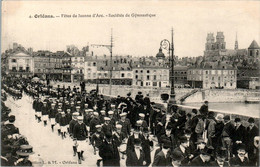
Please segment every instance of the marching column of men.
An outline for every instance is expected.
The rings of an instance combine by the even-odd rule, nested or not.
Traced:
[[[43,121],[46,127],[48,120],[45,124],[46,116],[46,112],[49,117],[52,129],[56,128],[62,139],[64,139],[68,133],[74,139],[73,150],[73,155],[78,157],[78,162],[84,161],[85,157],[83,155],[87,145],[87,140],[93,147],[93,154],[97,154],[101,157],[97,162],[98,166],[102,160],[104,166],[120,166],[120,159],[126,159],[126,166],[201,166],[259,166],[258,156],[259,150],[259,133],[254,118],[249,118],[246,122],[236,118],[233,122],[229,115],[217,114],[208,111],[208,101],[203,105],[199,111],[195,109],[188,113],[175,107],[168,120],[166,112],[156,107],[154,103],[150,102],[148,94],[145,98],[140,91],[135,99],[132,100],[130,92],[126,98],[118,96],[115,100],[105,100],[102,95],[98,95],[95,91],[88,93],[83,90],[80,92],[78,88],[72,89],[58,86],[58,89],[47,89],[38,88],[36,93],[33,90],[34,86],[27,83],[31,89],[24,91],[36,97],[33,103],[37,118],[39,122]],[[151,157],[151,151],[158,147],[155,151],[154,157]]]

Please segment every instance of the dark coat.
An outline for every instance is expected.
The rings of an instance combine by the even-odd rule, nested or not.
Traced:
[[[90,133],[92,134],[96,132],[96,127],[95,126],[100,124],[100,122],[99,118],[94,117],[94,118],[91,119],[90,124]]]
[[[92,135],[91,140],[91,144],[96,147],[99,148],[102,144],[104,139],[104,135],[105,136],[103,132],[96,132]]]
[[[180,147],[181,146],[177,147],[172,151],[175,152],[179,152],[184,158],[181,162],[182,165],[184,166],[188,164],[189,162],[189,153],[186,147],[184,154],[181,150]]]
[[[153,164],[151,165],[154,166],[166,166],[170,165],[171,162],[170,153],[169,151],[166,156],[164,155],[163,151],[160,151],[159,153],[155,155]]]
[[[129,119],[127,117],[124,122],[120,120],[118,123],[119,124],[123,125],[122,126],[122,131],[129,136],[130,134],[131,128],[131,124]]]
[[[102,158],[103,162],[103,166],[120,166],[120,158],[117,146],[116,146],[112,140],[111,144],[109,144],[106,140],[102,143],[102,144],[99,149],[99,156]]]
[[[210,166],[209,162],[203,162],[199,154],[198,156],[197,156],[191,161],[189,166]]]
[[[236,154],[236,156],[230,159],[230,165],[233,166],[237,166],[235,165],[240,166],[249,166],[250,165],[249,162],[248,158],[245,158],[243,162],[242,162],[238,156]]]
[[[88,136],[88,132],[86,128],[86,126],[83,122],[82,124],[77,123],[74,127],[73,132],[73,137],[77,140],[81,140],[79,141],[85,140]]]
[[[250,155],[253,151],[254,147],[254,138],[255,136],[259,136],[259,131],[257,127],[255,125],[251,130],[248,126],[246,130],[247,131],[246,138],[246,144],[248,147],[247,146],[248,152]]]
[[[143,151],[145,155],[146,166],[149,166],[151,162],[151,151],[150,147],[153,146],[153,141],[148,139],[147,137],[144,137],[144,141],[143,139],[142,144]]]
[[[113,134],[112,133],[113,128],[111,124],[105,124],[102,126],[102,130],[104,134],[109,133]]]
[[[209,166],[219,167],[217,166],[219,166],[216,160],[211,162],[210,161]],[[230,165],[226,162],[225,161],[223,167],[228,167]]]
[[[50,109],[49,112],[49,118],[55,118],[55,117],[57,113],[58,112],[54,109]]]
[[[77,122],[77,121],[72,119],[69,124],[69,133],[72,134],[73,132],[74,127]]]
[[[127,150],[133,150],[134,148],[134,138],[135,140],[134,135],[132,135],[128,138],[127,145]],[[144,140],[144,136],[140,134],[139,133],[138,137],[141,141],[142,143]]]
[[[60,126],[66,126],[68,123],[66,116],[61,116],[60,119],[59,123],[60,121]]]
[[[140,155],[139,160],[135,151],[136,150],[131,150],[127,152],[126,166],[144,166],[143,163],[145,160],[145,155],[143,151],[144,150],[140,150]]]

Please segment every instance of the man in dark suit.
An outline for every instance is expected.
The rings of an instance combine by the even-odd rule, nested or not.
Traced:
[[[188,164],[190,160],[188,149],[189,143],[186,137],[184,136],[182,136],[179,138],[180,144],[179,146],[175,148],[173,152],[180,152],[184,158],[183,159],[181,164],[184,166]]]
[[[223,148],[218,149],[220,150],[216,152],[216,160],[215,160],[211,162],[210,161],[210,166],[219,167],[228,167],[229,165],[225,160],[225,148],[221,147]]]
[[[120,166],[120,158],[118,149],[116,145],[112,139],[112,134],[108,132],[108,133],[105,134],[105,139],[101,146],[100,146],[99,150],[99,154],[103,161],[103,166]]]
[[[210,165],[209,162],[211,158],[211,156],[212,150],[207,148],[206,146],[203,151],[191,161],[189,166],[208,166]]]
[[[163,146],[161,150],[158,154],[155,155],[154,160],[152,165],[153,167],[156,166],[166,166],[170,165],[171,162],[170,157],[170,149],[171,145],[169,141],[167,140],[165,140]]]
[[[205,101],[204,103],[199,110],[201,115],[206,116],[207,116],[208,112],[208,101]]]
[[[183,159],[184,158],[180,152],[173,152],[171,156],[172,161],[170,165],[168,166],[171,167],[177,167],[181,166],[181,162]]]
[[[146,165],[145,156],[145,155],[142,148],[141,144],[141,140],[139,139],[134,139],[134,148],[133,150],[129,150],[127,153],[126,166],[144,166]]]
[[[246,145],[244,144],[239,144],[237,147],[237,155],[235,157],[231,158],[230,162],[230,166],[250,166],[250,164],[247,153],[246,152]]]
[[[255,126],[255,122],[254,118],[249,118],[248,121],[249,125],[246,130],[247,130],[246,138],[246,142],[245,143],[247,147],[247,149],[249,160],[250,158],[255,156],[254,153],[254,140],[255,136],[259,136],[259,129]],[[251,162],[254,163],[256,162]]]
[[[233,154],[236,154],[237,150],[237,145],[240,143],[245,143],[246,132],[246,128],[242,125],[240,118],[235,118],[234,123],[235,121],[235,127],[234,132],[232,136],[233,136]]]

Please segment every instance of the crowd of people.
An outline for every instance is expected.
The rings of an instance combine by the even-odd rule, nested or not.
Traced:
[[[86,140],[89,140],[89,144],[93,146],[93,154],[99,154],[100,158],[96,161],[99,167],[102,161],[103,166],[120,166],[120,159],[126,159],[126,166],[225,166],[259,166],[259,130],[254,118],[250,118],[244,121],[237,117],[232,121],[229,115],[225,115],[208,111],[208,103],[206,100],[199,110],[193,109],[190,113],[176,107],[173,107],[170,113],[156,107],[156,104],[150,101],[149,95],[144,96],[140,91],[133,99],[130,92],[126,97],[119,96],[113,99],[106,98],[95,91],[88,92],[82,87],[60,87],[60,85],[56,88],[38,83],[32,82],[28,79],[7,78],[3,82],[6,88],[10,89],[19,90],[16,92],[23,92],[34,99],[32,107],[35,111],[35,120],[47,127],[51,128],[53,132],[61,136],[62,139],[69,137],[74,141],[72,148],[73,152],[72,156],[76,156],[80,165],[87,155],[83,153],[86,149]],[[150,156],[153,150],[155,151],[154,156]],[[171,119],[166,119],[168,114]]]
[[[33,154],[32,146],[30,146],[25,136],[24,136],[19,133],[19,128],[18,128],[14,125],[15,119],[16,119],[14,115],[12,115],[11,111],[5,104],[6,99],[7,101],[7,93],[3,90],[2,89],[1,96],[1,148],[1,166],[32,166],[32,162],[28,159],[29,155]],[[10,95],[11,94],[16,98],[21,96],[20,92],[16,91],[13,90],[15,89],[9,89],[11,90],[6,89]]]

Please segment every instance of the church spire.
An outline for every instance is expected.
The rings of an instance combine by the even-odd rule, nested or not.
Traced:
[[[238,42],[237,37],[237,33],[236,31],[236,35],[235,48],[233,49],[238,50]]]

